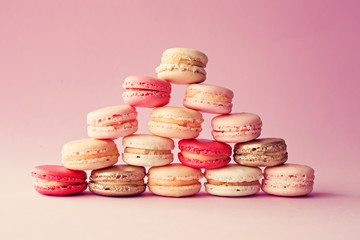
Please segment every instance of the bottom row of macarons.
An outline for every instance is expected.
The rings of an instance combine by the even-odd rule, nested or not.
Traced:
[[[106,168],[92,171],[90,177],[89,183],[87,183],[87,176],[85,171],[79,170],[71,170],[59,165],[43,165],[33,168],[31,173],[35,182],[35,190],[42,194],[49,195],[70,195],[82,192],[89,186],[89,190],[96,194],[107,196],[132,196],[142,194],[146,189],[146,184],[152,193],[157,195],[171,197],[183,197],[197,194],[201,189],[202,185],[199,180],[204,177],[206,178],[205,189],[207,193],[218,196],[226,196],[230,197],[254,195],[262,189],[266,193],[279,196],[300,196],[308,194],[313,191],[314,177],[314,170],[310,167],[304,165],[292,164],[285,164],[273,167],[266,167],[263,174],[261,168],[243,166],[232,164],[216,169],[207,169],[204,173],[199,169],[192,168],[181,164],[170,164],[170,165],[158,167],[151,167],[146,175],[145,167],[126,165],[116,165]],[[145,185],[144,177],[148,176],[148,181]]]

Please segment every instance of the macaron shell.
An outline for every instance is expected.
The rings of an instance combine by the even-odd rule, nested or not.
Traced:
[[[314,180],[314,170],[310,167],[304,165],[292,164],[285,164],[278,166],[265,168],[264,173],[264,177],[261,188],[265,192],[269,194],[280,196],[299,196],[306,195],[312,192],[313,188]]]
[[[102,183],[98,183],[90,182],[89,185],[89,190],[94,193],[99,195],[108,196],[133,196],[138,195],[142,193],[146,190],[146,185],[139,186],[129,185],[109,185]]]
[[[207,100],[195,98],[185,98],[183,102],[183,105],[188,108],[200,111],[202,112],[220,114],[227,114],[231,112],[233,104],[232,103],[218,102]]]
[[[137,112],[135,108],[131,106],[125,105],[119,105],[117,106],[112,106],[99,109],[98,109],[87,114],[87,123],[90,125],[96,126],[100,123],[103,125],[108,125],[112,123],[116,123],[128,121],[134,119],[136,119],[137,115]]]
[[[195,61],[200,62],[205,68],[208,62],[208,57],[202,52],[194,49],[186,48],[169,48],[171,49],[167,49],[163,52],[162,59],[161,57],[162,62],[169,62],[179,63],[183,60]]]
[[[204,155],[208,156],[231,155],[232,151],[232,150],[231,146],[225,143],[215,141],[206,139],[192,139],[190,140],[180,140],[178,144],[181,151],[187,151],[192,153]]]
[[[88,126],[88,133],[89,137],[96,139],[107,139],[114,140],[119,138],[122,137],[130,135],[134,133],[138,130],[138,122],[136,119],[133,121],[127,122],[123,124],[123,128],[116,128],[113,126],[100,126],[102,127],[96,126]]]
[[[201,170],[192,168],[184,165],[175,163],[167,166],[157,167],[153,167],[149,169],[148,173],[148,177],[151,178],[165,180],[171,180],[169,181],[177,180],[190,181],[195,179],[199,179],[203,178],[203,174],[202,174]]]
[[[114,166],[102,169],[94,170],[91,172],[90,179],[92,181],[98,182],[101,181],[101,182],[106,181],[114,181],[119,182],[117,181],[125,182],[141,180],[145,177],[146,173],[145,168],[143,167],[134,166],[126,165],[119,164]]]
[[[183,84],[200,83],[206,80],[206,73],[204,69],[199,67],[194,66],[180,65],[166,65],[162,66],[160,65],[156,70],[158,78],[166,80],[174,84]]]
[[[87,178],[87,175],[85,171],[72,170],[68,169],[63,166],[59,165],[41,165],[35,167],[31,170],[31,174],[33,178],[38,178],[50,181],[55,181],[65,183],[73,184],[85,182]]]
[[[202,128],[196,128],[180,126],[176,124],[166,123],[151,121],[148,124],[148,130],[153,134],[158,136],[171,138],[188,139],[192,139],[198,137],[200,133],[202,130]]]
[[[125,79],[125,80],[123,84],[123,88],[126,89],[137,89],[150,90],[167,93],[171,94],[171,84],[168,82],[164,80],[145,76],[130,76]]]
[[[230,157],[223,159],[212,160],[204,161],[200,161],[196,159],[190,159],[186,158],[180,153],[178,153],[178,157],[180,162],[185,165],[190,167],[197,168],[201,168],[210,169],[219,168],[224,166],[228,164],[231,160],[231,158]]]
[[[129,153],[128,153],[123,153],[122,156],[122,160],[126,163],[130,165],[137,166],[144,166],[148,167],[157,166],[164,166],[169,164],[174,161],[173,160],[173,154],[150,155],[146,155]]]
[[[35,190],[40,193],[46,195],[52,195],[56,196],[63,195],[71,195],[79,193],[87,189],[87,185],[86,181],[85,183],[73,185],[69,185],[65,187],[49,187],[45,188],[36,186],[34,186]]]
[[[205,186],[206,192],[212,195],[219,196],[233,197],[237,197],[253,195],[259,192],[260,190],[260,184],[256,185],[248,186],[232,186],[214,185],[206,183],[205,182]]]
[[[229,164],[229,165],[216,169],[210,169],[205,171],[205,178],[210,179],[222,182],[250,182],[257,181],[261,179],[263,175],[261,169],[256,167],[253,167],[241,166],[237,164]]]
[[[123,93],[122,96],[125,103],[132,106],[140,107],[144,107],[151,108],[156,107],[163,106],[168,104],[170,100],[170,94],[168,93],[162,92],[148,91],[142,90],[140,91],[128,91]]]
[[[130,136],[128,136],[123,138],[122,143],[123,146],[128,147],[144,149],[165,150],[171,150],[175,148],[174,141],[170,138],[162,137],[153,135],[139,134],[134,134]]]
[[[169,197],[184,197],[194,195],[198,193],[201,189],[201,183],[197,183],[197,184],[182,186],[153,186],[149,185],[149,190],[153,193],[157,195]]]

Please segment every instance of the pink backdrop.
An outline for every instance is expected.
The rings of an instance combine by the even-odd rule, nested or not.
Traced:
[[[360,131],[359,91],[360,63],[360,1],[237,1],[96,1],[22,1],[0,0],[0,77],[2,85],[0,92],[1,110],[1,177],[6,186],[3,190],[4,233],[33,239],[40,234],[45,237],[62,238],[72,234],[85,237],[142,236],[151,239],[157,236],[172,239],[187,239],[197,234],[209,238],[251,236],[255,234],[260,237],[290,237],[301,240],[310,233],[330,239],[353,237],[360,222],[358,169],[360,165],[357,151]],[[288,142],[289,162],[310,165],[317,171],[314,193],[306,198],[279,198],[260,194],[251,198],[225,198],[211,197],[203,193],[194,198],[174,199],[155,197],[150,194],[135,198],[107,198],[86,194],[75,197],[58,198],[42,196],[33,191],[30,170],[34,165],[49,164],[61,164],[61,148],[64,143],[87,136],[86,127],[86,113],[101,107],[122,104],[122,82],[128,75],[143,75],[156,76],[154,69],[160,62],[162,51],[171,47],[187,47],[203,51],[209,58],[207,83],[231,88],[235,94],[233,112],[252,112],[260,115],[264,123],[262,137],[282,137]],[[174,85],[170,105],[181,107],[185,86]],[[147,133],[147,123],[151,110],[139,108],[140,133]],[[210,121],[214,114],[204,114],[206,120],[200,138],[210,138]],[[324,233],[323,227],[331,229]]]

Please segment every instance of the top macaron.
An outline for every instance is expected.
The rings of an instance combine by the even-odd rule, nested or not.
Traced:
[[[175,84],[185,84],[198,83],[203,82],[206,78],[206,72],[204,68],[206,67],[208,60],[207,56],[203,53],[199,51],[193,49],[183,48],[172,48],[164,51],[161,59],[161,63],[156,69],[156,73],[158,74],[158,78],[163,79]]]
[[[165,105],[169,103],[170,99],[171,88],[171,84],[167,81],[155,78],[144,76],[130,76],[125,79],[123,86],[125,91],[122,95],[124,102],[129,105],[139,107],[146,107],[151,108]]]

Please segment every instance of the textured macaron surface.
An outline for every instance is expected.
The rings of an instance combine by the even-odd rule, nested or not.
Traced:
[[[215,156],[226,155],[230,156],[232,152],[231,146],[225,143],[223,143],[211,140],[203,139],[187,139],[183,140],[180,140],[178,144],[181,151],[185,151],[190,152],[195,154],[199,154],[209,156]]]
[[[185,94],[186,97],[195,98],[200,98],[205,100],[209,100],[219,102],[231,102],[232,99],[234,95],[232,90],[222,87],[213,85],[199,84],[192,84],[187,87]]]
[[[179,164],[171,164],[171,165],[159,167],[153,167],[149,169],[148,176],[149,178],[172,181],[177,180],[188,181],[201,179],[203,176],[201,170],[189,167]]]
[[[135,108],[131,106],[125,105],[121,105],[117,106],[113,106],[99,109],[91,112],[87,114],[87,122],[89,125],[96,126],[106,126],[110,124],[126,122],[130,120],[134,120],[137,116],[137,112]]]
[[[114,166],[102,169],[95,170],[91,172],[90,179],[92,181],[98,182],[99,181],[104,181],[125,182],[141,180],[145,177],[146,173],[144,167],[125,165],[116,165]]]
[[[205,171],[205,178],[221,182],[251,182],[260,180],[263,177],[262,172],[260,168],[252,167],[241,166],[236,164],[229,164],[229,165],[216,169],[210,169]]]
[[[215,131],[249,131],[254,130],[261,129],[262,125],[262,122],[259,116],[255,114],[249,113],[232,113],[234,114],[221,115],[216,117],[212,119],[212,126]]]
[[[123,88],[128,89],[137,89],[150,90],[168,93],[172,92],[171,91],[171,84],[165,80],[154,78],[143,76],[130,76],[125,79],[125,80],[123,84]]]
[[[37,166],[32,169],[31,172],[32,177],[46,180],[72,184],[73,183],[81,183],[86,181],[87,175],[85,171],[77,170],[71,170],[59,165],[40,165],[42,166]]]
[[[196,66],[202,67],[206,67],[208,60],[207,56],[203,53],[197,50],[186,48],[171,48],[164,51],[161,59],[162,63],[173,64],[182,64]]]
[[[110,155],[119,155],[117,147],[114,141],[110,140],[102,140],[87,138],[73,141],[67,143],[63,146],[62,153],[63,157],[73,157],[78,158],[76,157],[91,156],[97,156],[95,157]]]
[[[162,137],[153,135],[139,134],[134,134],[123,138],[122,143],[123,146],[127,147],[144,149],[165,150],[170,150],[174,149],[174,141],[170,138]]]

